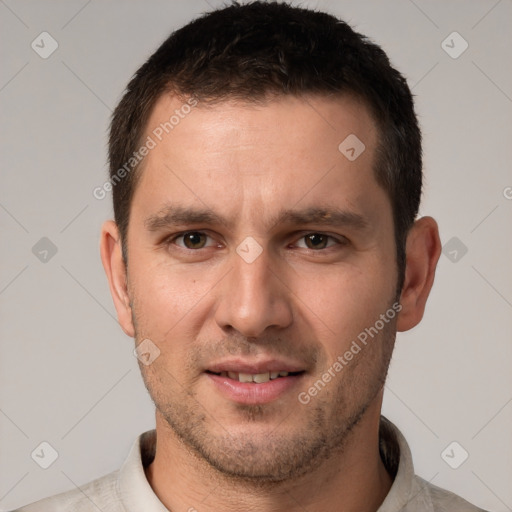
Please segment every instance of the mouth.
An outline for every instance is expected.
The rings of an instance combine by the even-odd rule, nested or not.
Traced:
[[[298,392],[307,373],[303,366],[295,363],[282,360],[271,360],[252,362],[240,359],[236,359],[212,364],[204,373],[216,390],[226,399],[231,402],[248,405],[265,404],[281,399],[288,399],[292,396],[293,391]]]
[[[269,371],[255,374],[239,372],[229,371],[214,372],[207,369],[207,373],[221,377],[226,378],[243,383],[249,383],[262,384],[287,377],[300,375],[304,373],[304,371],[289,372],[287,371]]]

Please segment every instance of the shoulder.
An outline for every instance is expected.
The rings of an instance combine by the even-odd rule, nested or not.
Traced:
[[[424,497],[429,501],[430,509],[436,512],[451,512],[455,511],[460,512],[487,512],[482,509],[468,502],[459,496],[449,491],[436,486],[427,482],[420,477],[416,476],[415,478],[416,482],[423,490]]]
[[[125,512],[117,493],[117,483],[119,471],[116,471],[107,475],[90,482],[76,489],[53,496],[44,499],[18,509],[12,512],[89,512],[101,510],[104,512]]]
[[[485,512],[484,510],[473,505],[457,495],[430,483],[415,474],[411,452],[407,442],[399,429],[388,420],[382,417],[379,435],[381,457],[388,471],[394,478],[392,486],[378,512]]]

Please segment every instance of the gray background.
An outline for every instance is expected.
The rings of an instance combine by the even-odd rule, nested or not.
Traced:
[[[0,382],[0,511],[75,487],[119,467],[136,436],[154,424],[153,407],[145,390],[132,352],[133,343],[119,328],[98,253],[100,223],[111,215],[110,196],[100,202],[91,193],[106,180],[106,133],[110,114],[129,78],[171,30],[221,3],[212,0],[162,1],[26,1],[0,0],[1,51],[0,102],[2,107],[0,214],[2,253],[0,269],[1,333]],[[302,2],[335,13],[382,45],[413,87],[424,135],[426,186],[422,212],[439,220],[443,245],[456,236],[441,256],[436,283],[422,325],[399,337],[387,386],[384,413],[400,427],[411,444],[417,472],[432,483],[453,490],[478,505],[496,511],[512,511],[512,343],[512,239],[511,235],[512,199],[512,70],[511,0],[453,1],[337,1]],[[30,456],[44,440],[60,454],[54,464],[44,471]],[[30,47],[43,30],[49,32],[60,47],[45,60]],[[457,470],[448,465],[440,454],[454,440],[470,455]],[[456,30],[470,45],[457,59],[447,54],[441,43]],[[452,53],[463,48],[461,39],[447,39]],[[463,453],[458,445],[450,454],[452,465]],[[48,237],[58,250],[53,254],[42,237]]]

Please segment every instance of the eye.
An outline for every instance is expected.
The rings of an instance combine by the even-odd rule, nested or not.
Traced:
[[[202,232],[198,231],[192,231],[183,233],[172,238],[171,242],[174,243],[180,247],[187,249],[195,250],[204,248],[208,246],[207,242],[210,237],[206,234]],[[210,246],[214,244],[211,242]]]
[[[337,244],[341,244],[344,242],[337,240],[332,236],[321,233],[308,233],[300,238],[298,242],[297,241],[297,246],[313,250],[322,250]],[[303,241],[305,245],[301,245],[301,241]]]

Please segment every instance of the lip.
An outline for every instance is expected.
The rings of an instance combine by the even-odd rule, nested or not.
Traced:
[[[250,362],[240,359],[231,359],[229,360],[221,361],[213,364],[208,367],[207,370],[214,373],[229,372],[255,374],[259,374],[269,372],[276,372],[285,371],[289,373],[293,373],[305,371],[305,367],[298,364],[283,360],[273,359],[268,359],[257,362]]]
[[[290,375],[286,377],[282,377],[263,383],[243,383],[230,378],[205,372],[205,376],[209,379],[220,393],[229,400],[240,404],[253,405],[269,403],[274,401],[282,397],[294,388],[298,387],[305,374],[304,372],[297,375]],[[263,373],[260,371],[247,371],[247,373]]]

